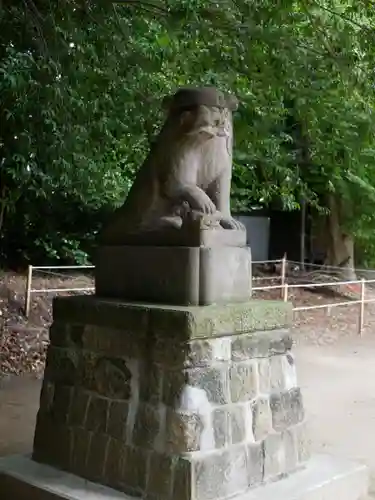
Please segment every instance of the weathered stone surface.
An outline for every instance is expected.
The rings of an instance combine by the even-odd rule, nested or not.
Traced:
[[[76,385],[81,387],[89,391],[94,391],[96,387],[95,378],[95,367],[97,362],[99,358],[98,354],[91,351],[82,350],[78,352],[79,358],[79,362],[76,379]]]
[[[132,375],[124,359],[118,358],[100,357],[95,364],[93,377],[94,381],[94,386],[93,390],[99,394],[113,399],[128,400],[131,394],[131,381]]]
[[[38,414],[34,438],[33,457],[34,460],[49,464],[60,468],[69,470],[71,457],[72,446],[71,431],[66,427],[56,424],[49,418],[39,413]]]
[[[93,396],[90,401],[87,416],[86,425],[86,429],[95,433],[105,433],[107,428],[108,413],[109,405],[109,400],[105,398]]]
[[[213,410],[212,417],[212,422],[215,440],[215,444],[216,448],[221,448],[227,446],[230,442],[230,426],[232,422],[231,418],[232,416],[229,408],[224,407]],[[234,426],[234,432],[238,431],[238,427]]]
[[[258,359],[257,362],[258,372],[259,390],[260,394],[269,394],[271,389],[271,379],[270,358],[265,358],[263,359]]]
[[[231,401],[235,403],[241,401],[249,401],[257,395],[258,391],[258,376],[256,364],[252,361],[233,364],[230,370],[230,385]]]
[[[297,424],[303,420],[304,416],[304,411],[301,392],[299,388],[296,388],[291,390],[280,393],[273,393],[270,397],[270,403],[272,414],[272,422],[273,428],[277,431],[281,431],[290,426]]]
[[[146,351],[146,340],[145,340],[147,328],[147,314],[139,318],[140,324],[135,325],[131,323],[124,325],[120,328],[113,328],[105,326],[89,325],[84,326],[83,343],[83,348],[90,351],[106,356],[134,358],[139,358],[144,356]]]
[[[292,429],[295,435],[296,443],[298,458],[298,463],[305,463],[310,459],[311,455],[311,442],[309,437],[307,421],[303,421]]]
[[[45,378],[43,382],[43,383],[40,395],[40,410],[39,408],[40,413],[47,413],[47,414],[51,411],[53,403],[54,396],[55,384],[52,383]]]
[[[58,384],[67,385],[73,385],[76,383],[78,376],[79,359],[78,352],[71,349],[62,348],[50,346],[48,350],[45,373],[45,378]]]
[[[163,380],[164,372],[162,368],[154,363],[151,363],[145,360],[140,366],[139,385],[139,399],[144,402],[149,403],[156,405],[160,402],[162,398]]]
[[[228,370],[224,367],[215,367],[211,368],[201,368],[193,369],[188,371],[188,382],[190,386],[206,391],[208,401],[215,404],[224,404],[229,403],[230,399]]]
[[[268,435],[264,442],[264,479],[272,479],[285,472],[285,450],[283,444],[283,438],[282,434],[278,433]]]
[[[105,466],[105,470],[104,475],[106,483],[111,485],[114,487],[118,487],[120,480],[122,476],[123,458],[124,452],[124,445],[122,441],[113,438],[109,438],[106,461]]]
[[[131,488],[137,493],[144,491],[146,487],[147,469],[149,461],[149,454],[143,450],[127,446],[123,448],[122,460],[121,463],[120,480],[121,484]]]
[[[53,312],[54,320],[70,323],[85,323],[96,326],[103,326],[107,328],[123,329],[131,335],[132,341],[136,342],[140,335],[147,335],[148,330],[156,337],[173,337],[174,341],[227,335],[232,335],[287,327],[291,324],[292,316],[292,304],[279,301],[271,301],[253,300],[244,303],[228,304],[218,306],[214,305],[203,307],[172,306],[149,304],[138,304],[107,300],[95,296],[55,297]],[[272,348],[277,347],[277,337]],[[246,359],[253,357],[252,353]]]
[[[276,390],[289,390],[295,388],[297,385],[295,364],[293,355],[289,352],[288,354],[282,355],[272,356],[270,359],[271,381],[271,389]]]
[[[95,283],[97,296],[116,299],[159,304],[172,304],[190,306],[234,303],[249,300],[251,296],[251,249],[245,246],[219,245],[212,247],[182,245],[174,247],[163,246],[135,246],[101,247],[97,249],[95,272],[96,276]],[[174,279],[178,274],[179,280]]]
[[[72,441],[71,462],[70,469],[76,474],[87,478],[87,462],[90,443],[91,437],[91,433],[83,429],[77,428],[72,430]]]
[[[264,331],[259,331],[249,334],[238,335],[238,336],[232,338],[232,359],[235,361],[240,361],[258,358],[266,358],[275,354],[284,354],[291,348],[292,340],[288,330],[284,329],[277,329],[277,324],[274,328],[270,327],[271,331],[267,331],[267,326],[268,324],[265,320],[263,324]],[[270,316],[272,318],[271,311],[265,311],[265,317]],[[285,326],[287,323],[279,326]]]
[[[251,425],[251,413],[248,404],[240,404],[236,405],[231,405],[229,414],[230,422],[230,429],[231,443],[235,444],[239,443],[243,441],[253,441],[253,435]]]
[[[151,405],[139,403],[136,415],[132,439],[132,444],[139,447],[149,449],[153,449],[155,440],[159,432],[161,423],[160,420],[159,410]]]
[[[260,441],[266,437],[272,429],[272,416],[269,399],[268,397],[260,397],[251,403],[252,411],[253,433],[256,441]]]
[[[289,316],[288,308],[254,302],[245,305],[209,306],[205,308],[123,304],[97,299],[89,301],[67,301],[58,315],[65,309],[66,317],[55,318],[57,339],[58,328],[69,334],[60,347],[52,346],[41,399],[38,421],[47,423],[37,425],[35,455],[38,459],[111,486],[129,495],[140,495],[149,500],[211,500],[241,493],[263,481],[263,473],[268,480],[293,471],[308,458],[307,438],[304,434],[304,415],[302,397],[296,385],[294,360],[290,350],[291,342],[283,324]],[[254,327],[260,310],[265,318],[260,329]],[[81,318],[91,310],[90,324],[84,325]],[[278,329],[271,331],[267,330],[276,320]],[[75,379],[69,373],[73,366]]]
[[[154,495],[158,498],[170,498],[172,493],[173,477],[173,460],[171,456],[167,455],[162,455],[155,453],[151,453],[147,485],[146,492],[150,495]]]
[[[86,476],[93,480],[99,481],[103,479],[104,475],[106,458],[107,458],[107,451],[109,443],[109,436],[102,434],[94,434],[91,436],[87,460],[87,469]]]
[[[193,462],[194,472],[194,477],[196,496],[196,500],[211,500],[219,498],[228,497],[246,491],[249,482],[247,464],[246,450],[244,446],[239,445],[228,450],[208,454]]]
[[[263,481],[264,473],[264,454],[263,443],[255,443],[247,445],[247,462],[249,482],[250,488],[259,484]]]
[[[298,465],[298,457],[297,442],[295,432],[292,428],[285,430],[282,434],[282,443],[284,451],[285,460],[284,467],[284,472],[289,473],[296,469]]]
[[[201,440],[201,435],[204,428],[204,424],[201,417],[197,413],[177,411],[168,408],[166,418],[166,446],[168,451],[174,453],[179,453],[190,452],[200,450]]]
[[[182,500],[192,500],[193,496],[193,482],[191,462],[187,459],[183,457],[176,457],[175,463],[173,487],[172,498]]]
[[[107,427],[107,434],[114,438],[125,441],[126,437],[126,428],[128,416],[129,408],[129,403],[121,401],[114,401],[110,402],[108,418]]]
[[[184,394],[193,388],[203,391],[208,401],[215,404],[226,404],[230,401],[229,376],[228,369],[224,366],[212,367],[204,367],[185,370],[167,371],[164,375],[163,401],[166,405],[177,408],[180,404],[181,398],[184,399]]]
[[[54,392],[53,403],[50,414],[51,418],[55,423],[63,425],[67,423],[72,400],[73,388],[70,386],[66,386],[56,385]]]
[[[73,392],[72,403],[70,407],[68,423],[72,426],[81,427],[85,427],[88,409],[91,396],[87,391],[82,390],[79,388],[75,388]]]

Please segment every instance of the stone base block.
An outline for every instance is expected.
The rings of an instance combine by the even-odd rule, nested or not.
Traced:
[[[366,500],[368,485],[368,472],[365,466],[356,464],[322,455],[313,457],[304,469],[276,482],[266,484],[248,491],[243,495],[234,497],[239,500],[330,500],[334,499],[345,500]],[[0,485],[1,497],[5,500],[15,499],[20,500],[56,500],[60,499],[81,500],[130,500],[134,498],[115,490],[86,481],[74,475],[60,471],[51,467],[33,462],[29,457],[16,456],[0,459]],[[175,496],[172,500],[182,500],[183,497]]]
[[[96,293],[98,296],[154,303],[189,305],[209,305],[215,303],[242,302],[248,300],[251,295],[251,252],[249,247],[218,246],[212,247],[158,247],[136,246],[108,246],[97,249],[95,276]]]

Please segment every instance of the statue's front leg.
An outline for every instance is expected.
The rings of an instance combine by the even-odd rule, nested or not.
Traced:
[[[212,183],[209,187],[208,192],[212,200],[215,204],[218,210],[222,215],[221,219],[220,224],[224,229],[228,229],[245,230],[244,225],[240,222],[236,220],[231,216],[230,201],[230,195],[231,177],[229,173],[225,171],[221,175],[221,176]]]
[[[202,213],[203,214],[214,214],[217,210],[217,208],[213,201],[210,198],[202,189],[195,185],[189,185],[181,185],[174,189],[173,193],[170,194],[171,198],[175,200],[180,204],[187,203],[191,209]]]

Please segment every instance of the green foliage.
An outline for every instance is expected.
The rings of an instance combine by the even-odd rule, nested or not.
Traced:
[[[48,2],[3,0],[0,16],[0,162],[1,166],[0,217],[2,258],[17,262],[27,259],[37,263],[55,260],[84,262],[92,250],[96,233],[111,210],[123,200],[163,118],[160,106],[161,98],[181,85],[214,84],[236,93],[242,103],[235,117],[235,139],[233,209],[243,211],[259,203],[291,209],[298,208],[302,197],[320,210],[325,211],[329,192],[346,201],[342,222],[352,232],[363,235],[373,222],[373,205],[375,200],[373,90],[374,58],[373,9],[362,2],[300,0],[277,2],[270,0],[238,1],[176,0],[168,2],[127,2],[52,0]]]

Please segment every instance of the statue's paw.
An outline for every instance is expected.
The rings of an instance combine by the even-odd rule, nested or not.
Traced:
[[[231,218],[223,218],[220,223],[221,227],[225,228],[223,229],[238,230],[245,231],[246,229],[244,225],[242,223],[235,219],[230,217]]]

